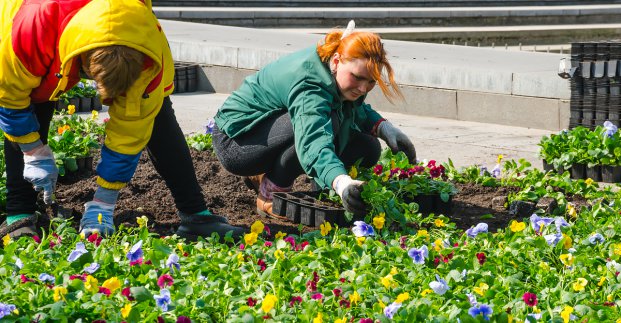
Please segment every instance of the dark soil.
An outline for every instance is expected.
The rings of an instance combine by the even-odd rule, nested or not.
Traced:
[[[259,219],[269,226],[272,232],[282,231],[289,233],[299,233],[298,224],[262,217],[256,213],[256,194],[245,186],[241,177],[232,175],[223,169],[212,152],[203,152],[191,151],[198,180],[204,192],[205,200],[209,209],[214,213],[225,216],[232,224],[249,228],[252,223]],[[148,159],[147,154],[143,154],[133,179],[121,192],[115,210],[115,225],[136,226],[136,218],[145,214],[149,219],[149,223],[153,226],[153,231],[163,236],[172,234],[179,224],[179,219],[169,190]],[[487,222],[491,232],[506,226],[513,218],[505,208],[492,209],[492,198],[499,196],[505,196],[513,189],[509,188],[492,188],[469,184],[457,184],[459,193],[453,197],[451,212],[447,215],[460,229],[466,229],[480,222]],[[91,200],[97,186],[94,172],[86,170],[60,178],[56,194],[59,205],[72,210],[76,228],[83,211],[83,204]],[[294,185],[295,191],[309,191],[311,186],[305,176],[301,176]],[[306,227],[302,230],[306,232],[317,229],[312,227]],[[48,214],[52,213],[48,208]]]

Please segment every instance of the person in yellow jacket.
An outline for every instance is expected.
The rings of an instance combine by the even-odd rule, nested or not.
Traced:
[[[173,92],[174,62],[164,33],[152,10],[150,0],[3,0],[0,6],[0,128],[4,131],[7,180],[7,219],[0,227],[0,237],[9,234],[13,236],[35,234],[37,192],[42,190],[45,203],[52,203],[58,173],[52,152],[47,144],[47,135],[55,104],[61,94],[77,83],[82,72],[96,81],[104,103],[109,105],[110,119],[106,126],[106,136],[97,170],[97,188],[92,201],[86,203],[79,229],[86,235],[96,232],[106,235],[114,232],[113,212],[120,191],[131,179],[137,166],[141,152],[146,148],[156,169],[164,179],[171,191],[181,218],[178,234],[191,239],[217,232],[222,236],[231,230],[236,237],[243,233],[243,229],[229,225],[225,218],[213,214],[207,209],[193,166],[184,136],[176,120],[169,95]]]

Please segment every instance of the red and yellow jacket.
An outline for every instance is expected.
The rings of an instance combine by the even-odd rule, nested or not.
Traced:
[[[152,10],[150,0],[0,0],[0,127],[10,141],[21,143],[35,142],[39,137],[38,132],[39,126],[31,104],[48,101],[56,101],[63,92],[69,90],[79,79],[79,54],[95,48],[113,45],[124,45],[144,53],[146,57],[141,75],[134,85],[122,96],[115,98],[109,105],[110,120],[106,127],[106,138],[102,153],[102,160],[98,167],[98,183],[106,188],[121,189],[133,176],[140,154],[151,136],[155,117],[161,108],[164,97],[172,93],[174,70],[172,56],[164,33]]]

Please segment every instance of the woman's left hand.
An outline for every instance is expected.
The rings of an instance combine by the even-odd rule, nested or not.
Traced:
[[[399,151],[403,151],[406,155],[411,163],[416,163],[416,152],[413,144],[409,138],[402,131],[395,127],[388,121],[383,121],[378,127],[378,136],[384,140],[393,153],[397,153]]]

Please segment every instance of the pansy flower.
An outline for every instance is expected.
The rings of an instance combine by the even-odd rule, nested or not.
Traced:
[[[537,305],[538,302],[536,294],[528,292],[527,292],[523,294],[523,300],[527,306],[533,307]]]
[[[402,303],[394,302],[384,308],[384,314],[387,318],[392,320],[394,316],[400,308],[402,305]]]
[[[371,236],[375,234],[373,227],[363,221],[355,221],[354,224],[354,228],[353,226],[352,231],[356,237],[364,237]]]
[[[174,280],[171,276],[167,274],[163,274],[158,278],[157,283],[158,286],[163,289],[164,288],[167,286],[172,286],[174,282]]]
[[[411,248],[408,252],[408,256],[410,256],[415,264],[424,264],[426,259],[428,256],[428,249],[426,245],[424,245],[420,248]]]
[[[174,272],[175,267],[178,271],[180,270],[179,257],[176,253],[175,253],[174,252],[170,254],[165,263],[165,266],[169,268],[171,272]]]
[[[16,311],[16,306],[12,304],[10,304],[0,303],[0,319],[6,316],[8,316],[15,311]]]
[[[76,245],[75,249],[71,251],[71,252],[67,259],[70,262],[72,262],[78,259],[79,257],[88,252],[85,247],[84,243],[80,242],[79,241]]]
[[[473,306],[469,309],[468,314],[475,318],[480,315],[483,316],[483,320],[489,321],[491,314],[492,316],[493,310],[489,305],[485,304],[480,304],[476,306]]]
[[[141,240],[134,244],[126,255],[127,258],[130,262],[130,266],[143,263],[142,262],[143,252],[142,247],[143,241]]]
[[[588,239],[589,243],[593,245],[600,243],[604,243],[605,241],[605,240],[602,234],[598,233],[593,233],[595,234],[590,235]]]
[[[444,279],[440,278],[440,276],[436,274],[436,281],[433,281],[429,283],[430,288],[437,294],[442,295],[446,293],[449,289],[449,287],[447,283]]]
[[[42,282],[48,282],[53,284],[55,281],[55,277],[46,273],[41,273],[39,276],[39,280]]]
[[[554,220],[553,218],[545,217],[540,217],[536,214],[532,214],[530,218],[530,222],[533,229],[536,233],[541,233],[545,227],[555,221]]]
[[[86,272],[90,274],[92,274],[100,268],[100,265],[98,263],[94,262],[95,263],[92,263],[87,267],[83,270]]]
[[[472,227],[466,230],[466,234],[471,238],[475,238],[479,233],[484,233],[488,232],[488,225],[485,223],[479,223],[474,227]]]
[[[168,305],[172,303],[171,302],[170,291],[167,289],[161,289],[159,295],[154,295],[154,298],[156,302],[156,305],[161,308],[164,312],[168,311]]]

